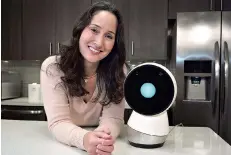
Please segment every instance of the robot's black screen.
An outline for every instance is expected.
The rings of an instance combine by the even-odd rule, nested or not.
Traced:
[[[160,113],[167,109],[172,102],[174,95],[174,85],[172,80],[168,73],[164,70],[157,66],[151,65],[143,65],[132,70],[127,77],[124,84],[124,88],[125,98],[127,102],[133,110],[141,114],[146,115],[155,115]],[[150,85],[153,85],[155,88],[155,92],[153,96],[148,94],[150,91],[150,89],[145,89],[149,91],[146,93],[148,97],[146,97],[141,93],[141,89],[144,84],[147,83]]]

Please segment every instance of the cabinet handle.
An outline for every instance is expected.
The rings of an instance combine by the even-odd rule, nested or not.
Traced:
[[[49,54],[51,57],[52,53],[52,43],[50,41],[49,46]]]
[[[60,43],[58,41],[57,46],[57,54],[61,53],[60,52]]]
[[[221,11],[223,11],[223,0],[221,0]]]
[[[132,57],[134,54],[134,42],[132,40]]]
[[[213,9],[213,0],[210,0],[210,11],[214,10]]]

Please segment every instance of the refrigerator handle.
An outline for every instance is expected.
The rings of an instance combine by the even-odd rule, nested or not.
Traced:
[[[225,107],[228,103],[228,86],[229,74],[228,76],[229,72],[228,73],[229,69],[229,51],[227,42],[225,40],[224,45],[224,100],[222,104],[221,103],[222,107],[221,108],[222,116],[226,115],[225,114]]]
[[[219,83],[220,79],[219,81],[220,75],[220,60],[219,45],[218,41],[216,41],[214,45],[214,56],[215,60],[214,65],[214,78],[213,82],[214,90],[213,90],[214,92],[212,96],[213,96],[212,105],[212,109],[214,115],[216,113],[217,103],[218,101],[219,103]]]

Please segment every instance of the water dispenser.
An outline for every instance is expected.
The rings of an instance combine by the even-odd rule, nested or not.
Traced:
[[[204,101],[212,99],[211,98],[210,92],[211,84],[211,75],[212,75],[211,71],[212,65],[212,61],[200,61],[196,60],[198,61],[185,61],[184,66],[184,76],[185,82],[184,80],[185,87],[184,100],[204,100]]]

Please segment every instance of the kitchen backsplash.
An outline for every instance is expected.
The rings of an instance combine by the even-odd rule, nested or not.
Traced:
[[[11,61],[1,61],[1,69],[3,70],[10,71],[14,71],[19,73],[21,78],[21,84],[22,82],[21,89],[21,96],[23,97],[27,97],[28,95],[28,84],[33,83],[40,83],[40,72],[41,62],[39,61],[33,61],[31,60],[27,61],[23,61],[13,60]]]
[[[41,61],[35,61],[31,60],[27,61],[25,60],[21,61],[15,60],[16,61],[11,60],[13,61],[1,61],[2,70],[11,71],[15,71],[19,73],[21,78],[22,85],[21,96],[23,97],[27,97],[28,95],[28,84],[33,83],[40,83],[40,73]],[[175,69],[174,62],[168,61],[170,62],[164,61],[152,61],[158,63],[159,63],[165,66],[175,75]],[[132,67],[144,62],[137,61],[139,62],[128,62],[128,64]]]

